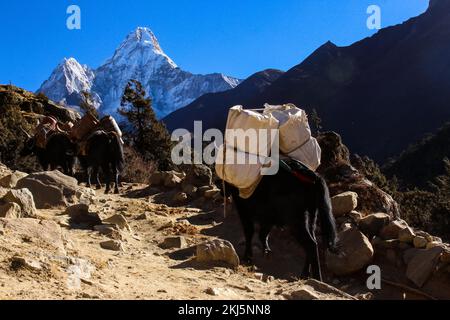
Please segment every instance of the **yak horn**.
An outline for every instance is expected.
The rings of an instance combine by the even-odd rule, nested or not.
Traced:
[[[33,137],[21,126],[20,127],[21,131],[30,139]]]

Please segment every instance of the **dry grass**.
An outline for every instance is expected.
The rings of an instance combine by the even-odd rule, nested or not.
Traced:
[[[157,170],[157,166],[155,162],[149,161],[144,160],[142,156],[138,153],[130,146],[124,146],[125,160],[125,167],[123,171],[121,176],[124,182],[131,182],[136,183],[149,184],[150,177],[153,172]]]

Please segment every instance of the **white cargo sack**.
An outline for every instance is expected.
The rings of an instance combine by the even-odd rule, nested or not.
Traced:
[[[274,129],[278,129],[279,123],[272,115],[266,115],[250,110],[244,110],[242,106],[236,106],[230,109],[228,117],[225,135],[225,150],[223,145],[218,150],[216,160],[216,171],[218,176],[224,180],[240,189],[240,196],[243,198],[249,198],[262,178],[261,173],[261,169],[270,163],[271,143],[270,130]],[[250,144],[246,137],[252,136],[248,130],[253,128],[257,143]],[[267,133],[264,139],[260,139],[259,129],[265,129]]]
[[[301,162],[314,172],[320,166],[321,152],[320,147],[316,139],[311,136],[311,131],[306,113],[304,110],[298,108],[292,104],[288,104],[276,106],[265,104],[264,115],[272,115],[279,121],[280,139],[280,153]]]
[[[272,149],[270,133],[274,129],[279,129],[279,139],[280,155],[299,160],[314,172],[320,166],[321,150],[316,139],[311,136],[311,132],[306,113],[292,104],[274,106],[266,104],[262,114],[252,110],[246,110],[241,106],[236,106],[230,109],[227,122],[224,145],[219,148],[216,160],[216,173],[223,180],[240,189],[241,198],[247,199],[252,195],[262,178],[261,169],[265,166],[270,165]],[[245,138],[249,128],[257,131],[265,128],[268,135],[264,140],[257,139],[258,143],[250,145]],[[237,158],[241,159],[240,163]]]

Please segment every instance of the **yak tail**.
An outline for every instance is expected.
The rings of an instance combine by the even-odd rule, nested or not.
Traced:
[[[317,187],[317,205],[321,227],[322,234],[323,240],[326,244],[327,248],[333,251],[337,251],[337,233],[335,221],[332,211],[331,201],[328,188],[326,183],[324,179],[318,176]]]
[[[124,154],[122,141],[118,134],[112,133],[110,136],[111,155],[112,154],[114,160],[114,164],[119,172],[121,172],[124,168]]]

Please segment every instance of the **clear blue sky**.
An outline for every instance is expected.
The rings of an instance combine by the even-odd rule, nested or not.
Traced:
[[[368,5],[375,4],[382,8],[382,27],[400,23],[425,11],[429,0],[222,0],[90,0],[45,0],[9,1],[1,0],[0,5],[0,83],[12,83],[30,90],[36,90],[63,58],[73,56],[80,62],[95,68],[109,58],[126,35],[138,26],[146,26],[152,29],[158,38],[164,51],[183,69],[196,73],[222,72],[229,75],[244,78],[258,71],[268,68],[289,69],[300,62],[319,46],[329,40],[341,46],[350,44],[374,33],[366,27]],[[82,15],[82,30],[70,31],[66,28],[66,8],[72,4],[80,5]]]

